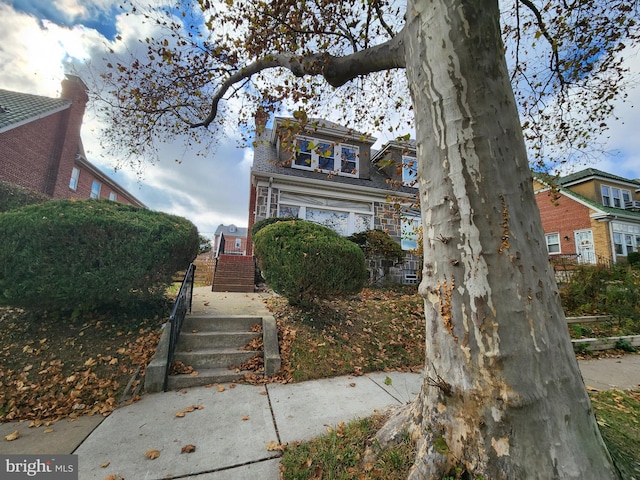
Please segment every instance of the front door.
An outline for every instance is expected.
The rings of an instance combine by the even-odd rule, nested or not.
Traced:
[[[576,247],[576,251],[579,263],[594,264],[596,263],[595,250],[594,250],[592,230],[588,229],[574,232]]]

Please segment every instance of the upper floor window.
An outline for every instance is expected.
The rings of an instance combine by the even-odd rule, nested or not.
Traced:
[[[356,176],[359,168],[359,149],[355,146],[344,144],[334,144],[329,141],[303,137],[299,137],[296,141],[296,148],[292,167],[297,168],[311,170],[318,170],[326,172],[336,172],[341,175],[352,176]]]
[[[76,191],[78,186],[80,171],[77,167],[73,167],[69,185],[69,188],[74,191]]]
[[[618,208],[625,208],[625,203],[631,201],[632,198],[630,190],[622,189],[605,185],[601,185],[602,204],[606,206]]]
[[[406,156],[402,156],[402,180],[404,185],[416,187],[417,185],[417,161],[416,157]]]
[[[91,187],[90,198],[100,198],[101,185],[99,181],[94,180]]]
[[[112,191],[109,195],[109,200],[113,201],[117,201],[118,196],[117,193]]]

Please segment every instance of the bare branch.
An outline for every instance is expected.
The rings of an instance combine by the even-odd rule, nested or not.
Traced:
[[[201,122],[189,124],[191,128],[209,126],[216,117],[219,103],[231,87],[256,74],[268,69],[281,67],[288,69],[297,77],[322,75],[329,85],[337,88],[359,76],[375,72],[405,67],[404,58],[404,29],[390,40],[381,44],[343,56],[334,56],[327,54],[316,54],[301,56],[282,54],[270,55],[254,62],[229,76],[221,85],[212,99],[211,108],[208,116]]]

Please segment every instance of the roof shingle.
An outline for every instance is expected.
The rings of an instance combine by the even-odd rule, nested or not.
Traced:
[[[18,125],[28,120],[41,117],[69,107],[71,103],[70,99],[52,98],[0,89],[0,131],[4,131],[13,125]]]

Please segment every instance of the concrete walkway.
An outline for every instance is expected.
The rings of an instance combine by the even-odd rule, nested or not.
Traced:
[[[273,480],[279,479],[279,452],[269,449],[280,444],[310,439],[323,434],[340,422],[370,415],[391,405],[399,405],[412,401],[418,393],[422,382],[421,374],[401,373],[376,373],[358,377],[342,377],[295,384],[270,384],[265,386],[235,385],[231,384],[146,395],[138,402],[118,409],[97,426],[101,419],[96,417],[84,417],[73,422],[64,421],[54,424],[52,433],[44,433],[45,427],[28,429],[28,423],[0,425],[0,434],[5,435],[17,429],[21,430],[21,438],[13,442],[0,441],[0,453],[75,453],[79,457],[79,480],[101,480],[115,474],[126,479],[147,480],[173,478],[190,478],[200,480],[228,480],[254,478]],[[586,385],[598,389],[615,387],[623,389],[636,388],[640,385],[640,355],[627,355],[621,358],[581,361],[580,365]],[[263,294],[213,293],[205,289],[195,289],[193,313],[266,314]],[[144,456],[148,450],[158,450],[158,458],[151,460]],[[192,453],[180,453],[186,445],[196,446]],[[392,380],[390,385],[385,384],[386,376]]]

